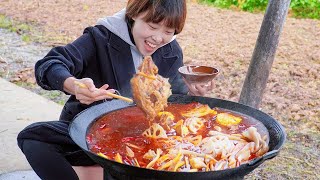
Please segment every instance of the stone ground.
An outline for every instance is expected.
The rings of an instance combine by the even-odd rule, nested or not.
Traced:
[[[40,178],[36,175],[34,171],[27,170],[25,171],[18,171],[0,175],[0,180],[40,180]]]
[[[44,121],[57,120],[63,107],[41,96],[0,78],[0,115],[1,119],[0,124],[0,179],[15,180],[15,179],[9,177],[23,177],[15,175],[27,175],[24,170],[32,169],[20,149],[18,148],[16,139],[19,132],[28,125],[35,122]],[[13,171],[22,171],[14,174],[2,174]],[[31,176],[32,172],[28,172],[27,178]]]

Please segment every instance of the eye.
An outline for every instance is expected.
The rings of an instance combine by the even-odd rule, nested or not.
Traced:
[[[174,31],[166,31],[165,33],[168,35],[170,35],[174,34]]]
[[[150,28],[151,29],[153,30],[158,29],[156,27],[150,24],[148,24]]]

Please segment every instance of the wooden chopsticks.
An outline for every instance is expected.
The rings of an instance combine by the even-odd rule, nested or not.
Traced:
[[[82,88],[86,88],[88,87],[84,84],[78,81],[74,81],[74,85],[75,84],[80,87]]]
[[[107,92],[107,95],[111,97],[125,101],[129,103],[133,103],[133,100],[129,98],[115,94]],[[86,88],[88,87],[84,84],[78,81],[74,81],[74,84],[82,88]]]

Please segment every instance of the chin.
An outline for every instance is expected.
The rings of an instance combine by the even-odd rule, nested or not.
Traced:
[[[159,48],[155,48],[151,51],[148,51],[147,48],[146,50],[142,44],[142,47],[138,47],[139,52],[144,56],[150,56]]]
[[[145,56],[151,56],[155,51],[156,50],[149,52],[151,51],[147,51],[145,50],[141,51],[139,50],[142,55]]]
[[[151,56],[155,51],[151,52],[141,54],[144,56]]]

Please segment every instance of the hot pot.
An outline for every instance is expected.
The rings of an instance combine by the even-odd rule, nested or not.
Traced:
[[[123,164],[110,160],[105,159],[89,151],[86,139],[87,132],[91,125],[102,116],[110,112],[131,106],[127,103],[119,100],[115,100],[94,106],[80,113],[74,118],[69,127],[69,133],[74,142],[84,150],[90,158],[91,158],[104,168],[104,179],[140,179],[138,180],[147,179],[175,179],[179,180],[192,179],[241,179],[260,165],[265,161],[273,158],[278,155],[280,149],[285,142],[286,136],[284,129],[275,119],[263,112],[254,108],[234,102],[214,98],[180,95],[172,95],[168,100],[169,102],[174,103],[186,104],[193,102],[198,102],[203,104],[207,104],[212,108],[217,107],[241,113],[251,117],[259,121],[267,128],[270,137],[269,146],[269,151],[261,157],[254,159],[248,163],[240,165],[239,167],[225,170],[204,172],[177,172],[161,171],[136,167]]]

